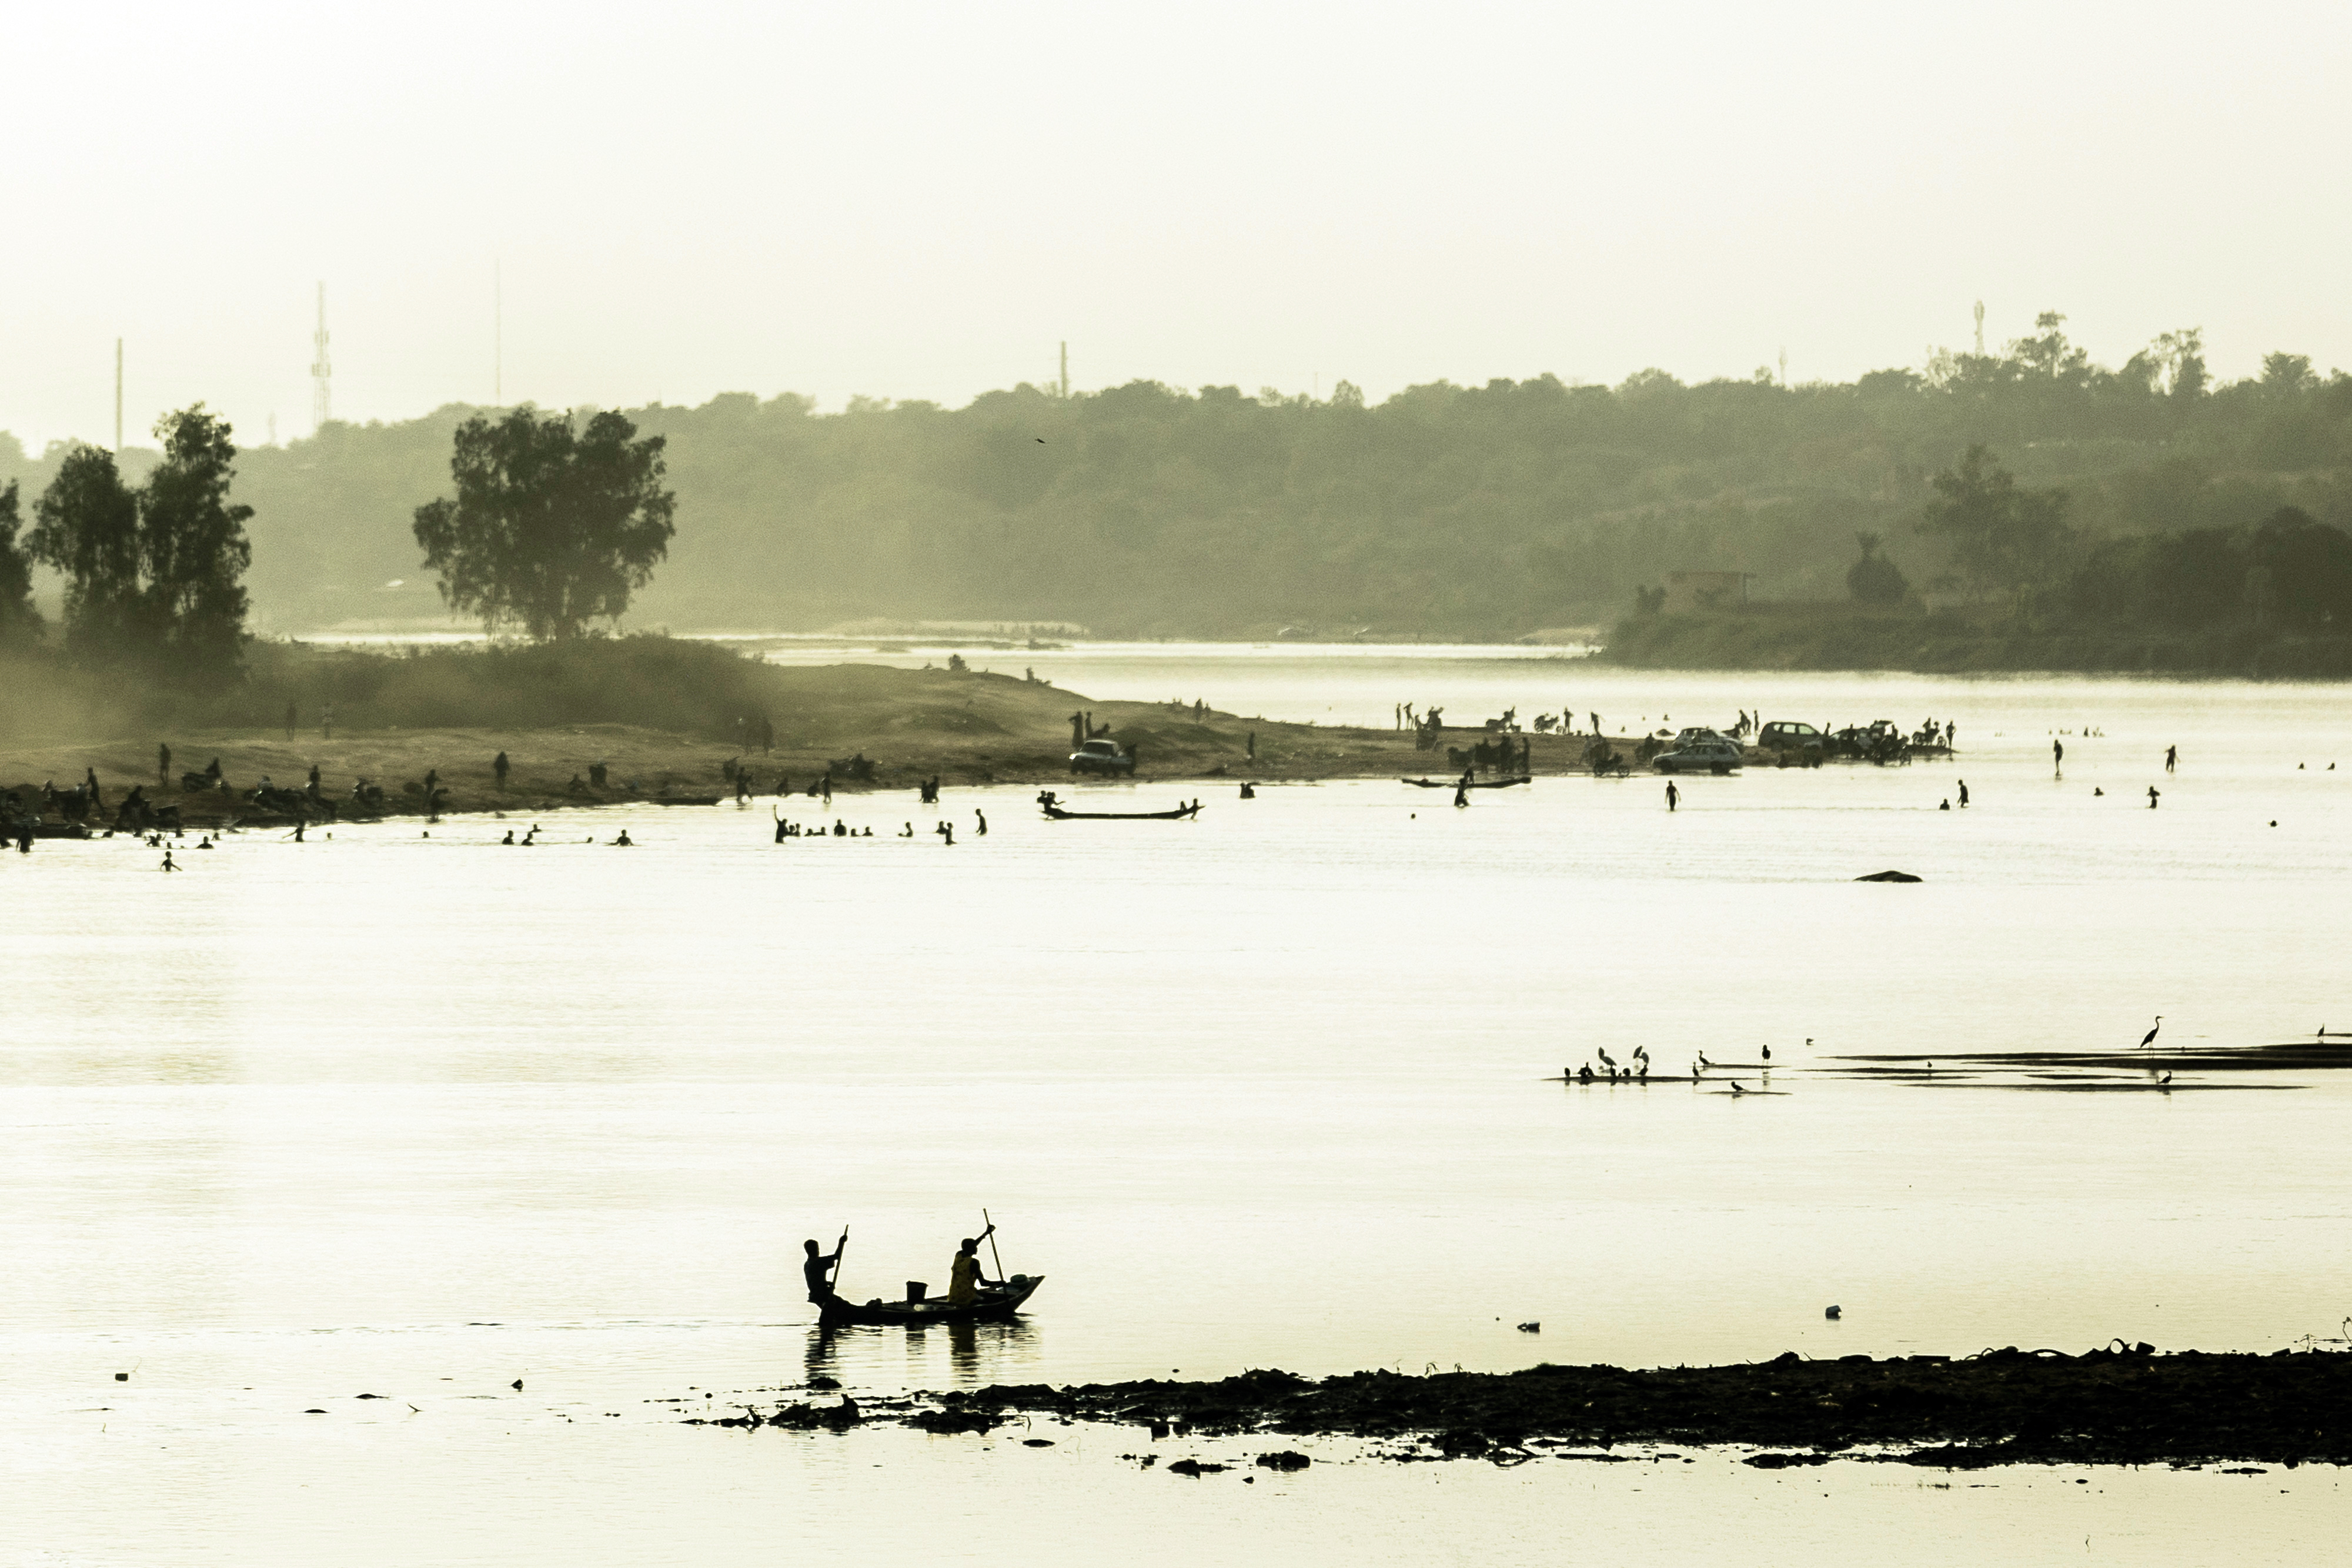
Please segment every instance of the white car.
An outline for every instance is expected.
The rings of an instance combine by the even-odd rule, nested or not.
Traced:
[[[1656,757],[1653,763],[1660,772],[1668,773],[1706,771],[1717,775],[1726,775],[1744,765],[1744,755],[1738,745],[1717,735],[1706,738],[1695,738]]]

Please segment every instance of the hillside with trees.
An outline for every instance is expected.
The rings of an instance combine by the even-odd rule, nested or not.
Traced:
[[[960,407],[863,400],[829,414],[798,396],[722,395],[700,406],[628,410],[635,427],[665,443],[677,528],[659,574],[636,595],[630,625],[807,631],[867,617],[1080,622],[1098,633],[1263,636],[1286,625],[1336,633],[1515,638],[1539,628],[1616,622],[1643,590],[1682,570],[1749,571],[1759,601],[1874,604],[1885,615],[1934,604],[2113,623],[2203,614],[2212,607],[2176,585],[2209,580],[2204,555],[2252,550],[2279,575],[2352,524],[2352,378],[2274,352],[2257,379],[2216,385],[2195,331],[2164,334],[2118,369],[2093,365],[2054,314],[1997,354],[1936,353],[1923,369],[1877,371],[1851,383],[1781,386],[1767,376],[1690,385],[1653,369],[1610,388],[1534,380],[1415,386],[1372,405],[1343,382],[1327,399],[1140,382],[1066,398],[1024,384]],[[444,612],[411,519],[449,486],[452,438],[477,410],[454,405],[412,422],[328,427],[313,438],[239,454],[237,496],[249,506],[255,622],[277,630],[436,621]],[[2025,555],[1976,558],[1968,529],[1921,529],[1947,476],[1975,448],[2025,497],[2058,495],[2057,528]],[[28,510],[67,455],[25,455],[0,439],[0,486],[17,476]],[[2248,543],[2289,507],[2305,521],[2294,546]],[[2230,613],[2254,616],[2235,563]],[[128,484],[152,460],[134,452],[122,464]]]

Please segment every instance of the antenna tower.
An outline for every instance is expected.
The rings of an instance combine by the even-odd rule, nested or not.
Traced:
[[[123,340],[118,337],[115,357],[114,429],[115,434],[114,448],[119,459],[123,450],[122,424],[123,421]]]
[[[1985,352],[1983,328],[1985,307],[1983,301],[1979,299],[1974,304],[1975,337],[1975,354],[1981,359]]]
[[[331,364],[326,320],[323,280],[317,285],[317,326],[314,334],[314,361],[310,369],[313,382],[312,410],[315,433],[331,420]]]
[[[1069,396],[1068,356],[1066,340],[1060,342],[1060,366],[1058,382],[1060,399],[1066,400]]]
[[[494,406],[503,407],[502,375],[502,259],[494,262]]]

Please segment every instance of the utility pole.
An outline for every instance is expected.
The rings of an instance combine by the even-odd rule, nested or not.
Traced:
[[[114,449],[119,460],[123,451],[123,339],[117,339],[115,360],[114,421]]]
[[[331,420],[331,367],[329,353],[329,335],[326,325],[323,280],[317,285],[317,326],[314,334],[314,361],[310,370],[314,382],[312,406],[315,434]]]
[[[1788,384],[1787,371],[1788,361],[1787,350],[1784,345],[1780,350],[1778,361],[1780,383],[1785,391]]]
[[[503,407],[502,377],[502,258],[494,262],[494,406]]]
[[[1066,340],[1060,342],[1060,366],[1058,384],[1060,399],[1066,401],[1069,396],[1068,359]]]
[[[1975,337],[1975,354],[1979,358],[1983,357],[1985,350],[1983,329],[1985,308],[1984,302],[1980,299],[1974,304]]]

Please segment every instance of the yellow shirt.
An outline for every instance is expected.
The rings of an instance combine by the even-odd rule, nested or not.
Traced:
[[[976,1256],[959,1252],[951,1263],[950,1281],[947,1300],[950,1306],[971,1305],[976,1302],[980,1268]]]

